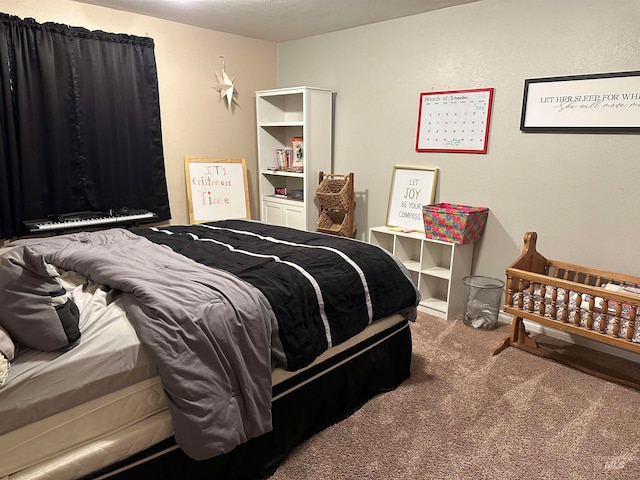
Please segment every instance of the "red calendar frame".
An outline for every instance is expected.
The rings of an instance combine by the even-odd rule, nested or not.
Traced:
[[[416,152],[483,153],[487,152],[489,130],[494,89],[490,88],[426,92],[420,92],[416,146]]]

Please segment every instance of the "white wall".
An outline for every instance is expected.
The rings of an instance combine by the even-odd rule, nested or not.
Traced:
[[[211,158],[245,158],[247,162],[252,216],[259,219],[257,192],[257,157],[255,111],[255,91],[276,87],[276,44],[208,30],[121,11],[64,0],[0,0],[0,11],[23,18],[30,17],[41,23],[49,21],[96,30],[150,37],[154,39],[158,76],[165,162],[173,224],[188,223],[187,198],[183,164],[185,156]],[[215,73],[223,69],[220,56],[224,56],[227,72],[235,81],[240,107],[229,111],[215,88],[217,84]]]
[[[393,165],[414,165],[440,168],[440,177],[436,200],[490,207],[490,216],[482,239],[476,246],[475,273],[503,278],[505,267],[519,255],[525,231],[538,231],[538,249],[549,258],[640,275],[640,195],[639,134],[523,134],[519,129],[524,79],[529,78],[640,70],[639,30],[640,0],[483,0],[479,2],[278,45],[278,86],[309,85],[334,89],[336,93],[334,171],[339,173],[354,172],[357,195],[356,220],[360,239],[369,227],[385,224],[389,186]],[[487,154],[415,153],[419,92],[494,87],[495,93]]]

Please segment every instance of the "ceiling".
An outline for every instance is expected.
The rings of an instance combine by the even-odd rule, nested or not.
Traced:
[[[277,43],[340,30],[469,3],[481,0],[72,0],[77,2],[96,5],[146,15],[227,33],[265,40]]]

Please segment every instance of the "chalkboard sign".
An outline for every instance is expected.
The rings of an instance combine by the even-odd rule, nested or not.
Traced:
[[[394,166],[389,197],[386,226],[397,227],[409,231],[419,231],[425,229],[422,217],[422,205],[434,204],[438,172],[438,168],[431,168],[404,166]]]
[[[189,219],[191,224],[224,219],[250,219],[250,209],[245,159],[213,159],[185,157],[185,173],[188,197]]]

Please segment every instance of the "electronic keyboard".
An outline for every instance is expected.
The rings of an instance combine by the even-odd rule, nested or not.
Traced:
[[[52,215],[45,219],[24,221],[23,223],[30,233],[49,231],[57,231],[69,229],[92,227],[99,227],[104,225],[115,226],[121,226],[158,221],[157,215],[145,209],[122,209],[117,211],[105,212],[78,212],[60,215]]]

